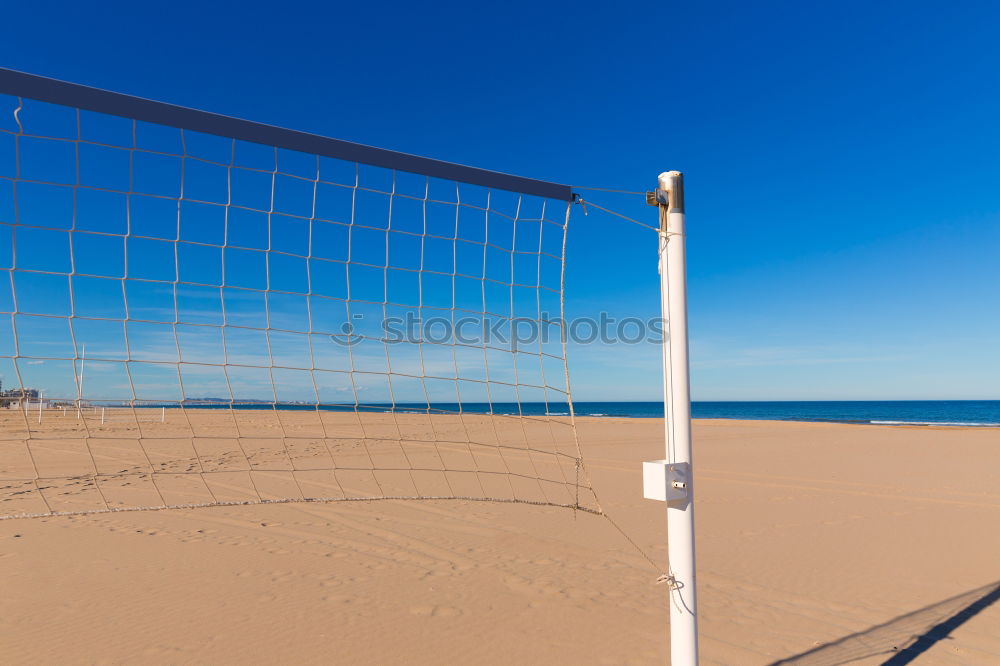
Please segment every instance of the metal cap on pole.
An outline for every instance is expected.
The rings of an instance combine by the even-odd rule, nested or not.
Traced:
[[[666,501],[667,511],[669,573],[667,580],[669,591],[671,662],[672,666],[695,666],[698,661],[697,608],[696,599],[693,482],[691,471],[691,425],[685,251],[685,216],[683,176],[678,170],[659,174],[658,189],[647,196],[647,202],[659,208],[659,262],[661,282],[661,308],[664,321],[663,360],[666,456],[664,460],[643,463],[644,497]]]

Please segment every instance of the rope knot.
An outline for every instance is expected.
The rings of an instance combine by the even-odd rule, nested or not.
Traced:
[[[680,588],[680,585],[676,579],[672,574],[666,573],[661,575],[656,579],[655,584],[661,584],[665,583],[668,585],[668,589],[672,590],[676,590]]]

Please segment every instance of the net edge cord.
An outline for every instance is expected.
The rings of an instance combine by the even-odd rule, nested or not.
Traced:
[[[199,132],[307,153],[491,188],[565,201],[573,201],[572,186],[517,176],[337,139],[114,92],[0,67],[0,93]]]

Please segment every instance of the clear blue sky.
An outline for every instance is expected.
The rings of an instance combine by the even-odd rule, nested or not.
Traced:
[[[833,3],[566,3],[440,4],[386,3],[106,3],[102,5],[16,3],[5,10],[4,64],[12,68],[336,137],[548,180],[637,190],[652,187],[660,170],[681,169],[687,177],[693,387],[695,399],[863,399],[1000,398],[1000,122],[1000,51],[995,47],[1000,8],[996,3]],[[576,213],[571,226],[567,283],[568,315],[652,316],[658,311],[655,237],[636,226]],[[660,351],[653,346],[575,347],[570,353],[576,399],[657,399]],[[653,208],[594,192],[592,198],[653,222]]]

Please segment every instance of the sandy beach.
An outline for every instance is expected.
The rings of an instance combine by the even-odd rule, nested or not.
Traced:
[[[0,606],[0,647],[5,663],[322,663],[659,664],[667,655],[666,590],[655,582],[658,573],[603,517],[561,508],[461,500],[393,501],[235,506],[0,521],[0,551],[4,574]],[[720,420],[695,422],[699,580],[703,664],[828,664],[859,663],[1000,664],[1000,490],[1000,430]],[[601,505],[661,568],[666,561],[664,506],[641,498],[641,461],[662,457],[662,422],[654,419],[579,419],[584,458]],[[557,462],[550,470],[553,491],[563,470]],[[565,437],[557,434],[546,446],[565,446]],[[123,491],[121,502],[137,500]]]

